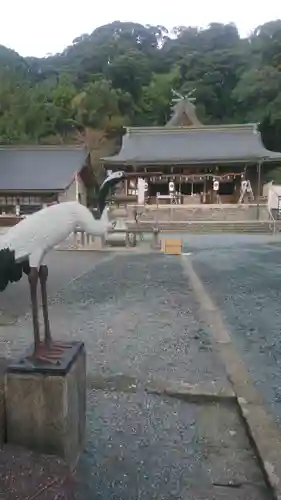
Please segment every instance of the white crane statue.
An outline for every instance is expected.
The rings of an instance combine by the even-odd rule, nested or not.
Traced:
[[[24,219],[10,229],[0,239],[0,291],[4,291],[9,283],[19,281],[25,273],[28,277],[31,300],[34,342],[34,347],[31,359],[52,362],[68,345],[53,341],[50,328],[48,309],[47,286],[48,268],[44,261],[46,254],[69,235],[78,228],[94,236],[106,235],[109,230],[115,227],[116,221],[109,221],[108,210],[106,206],[106,197],[111,187],[121,181],[125,176],[124,171],[118,171],[107,177],[99,189],[98,206],[100,218],[96,220],[88,208],[77,202],[65,202],[44,208]],[[44,341],[42,342],[40,337],[37,290],[40,281],[44,327]]]

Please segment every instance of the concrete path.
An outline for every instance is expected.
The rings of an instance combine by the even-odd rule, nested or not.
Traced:
[[[258,500],[271,498],[239,415],[219,352],[217,343],[204,318],[191,281],[188,277],[181,258],[159,254],[105,255],[92,270],[86,266],[86,272],[70,282],[64,281],[60,290],[52,294],[50,309],[54,336],[58,338],[79,338],[85,341],[88,355],[88,434],[86,450],[80,461],[76,476],[76,495],[80,500],[102,499],[187,499],[201,500],[217,499]],[[1,343],[12,356],[19,353],[30,340],[30,316],[21,316],[16,323],[0,330]],[[77,253],[57,252],[68,259],[76,259]]]
[[[193,253],[190,257],[193,267],[222,313],[226,323],[232,334],[232,338],[248,368],[256,384],[257,388],[261,391],[269,410],[273,412],[278,422],[281,423],[281,338],[280,334],[281,314],[281,237],[272,238],[262,237],[227,237],[223,238],[208,237],[185,241],[185,251]]]

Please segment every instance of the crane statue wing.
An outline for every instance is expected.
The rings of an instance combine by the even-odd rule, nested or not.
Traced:
[[[101,215],[106,205],[106,199],[110,190],[111,189],[123,179],[124,179],[126,175],[124,171],[118,171],[111,174],[104,180],[99,189],[98,198],[98,208]]]

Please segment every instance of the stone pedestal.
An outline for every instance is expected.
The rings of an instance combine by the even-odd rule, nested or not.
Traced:
[[[55,364],[34,362],[27,361],[27,355],[9,365],[6,372],[5,391],[7,438],[8,443],[22,446],[43,453],[54,454],[64,459],[70,467],[74,468],[84,445],[86,409],[86,354],[83,342],[71,342]]]
[[[5,372],[6,370],[7,362],[5,358],[0,358],[0,447],[5,440],[5,393],[4,388],[5,386],[4,381],[5,383]]]
[[[151,248],[155,250],[161,249],[161,242],[159,240],[159,230],[156,228],[153,229],[152,239]]]

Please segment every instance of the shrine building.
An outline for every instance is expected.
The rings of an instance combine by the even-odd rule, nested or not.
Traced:
[[[150,204],[161,203],[170,203],[172,185],[176,202],[181,204],[216,203],[240,203],[244,201],[254,204],[262,193],[263,175],[265,170],[281,164],[281,153],[269,151],[264,146],[257,124],[219,125],[203,125],[197,117],[195,105],[187,98],[182,97],[173,108],[173,114],[170,120],[165,126],[153,127],[127,127],[119,153],[114,156],[102,158],[101,162],[107,171],[124,170],[129,174],[130,179],[125,182],[123,197],[134,204],[137,200],[137,178],[141,177],[146,179],[146,202]],[[246,191],[247,199],[243,199]]]

